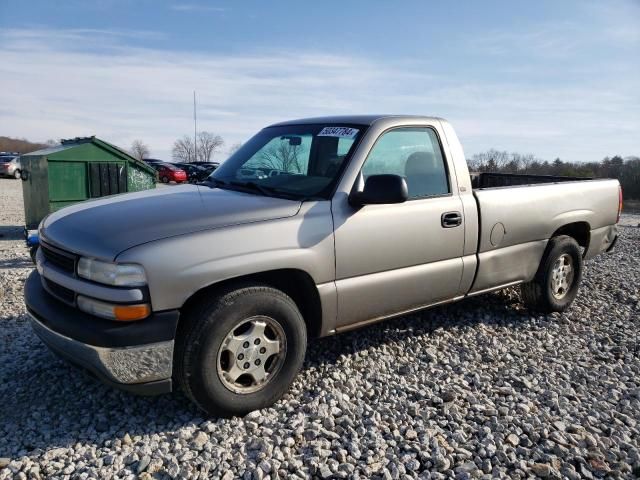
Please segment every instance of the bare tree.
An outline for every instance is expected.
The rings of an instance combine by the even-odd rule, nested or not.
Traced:
[[[136,138],[132,143],[130,151],[133,157],[141,161],[149,156],[150,152],[149,147],[142,141]]]
[[[488,151],[476,154],[467,162],[472,170],[481,172],[494,171],[494,172],[505,168],[508,166],[513,167],[515,163],[510,163],[514,160],[507,151],[500,151],[493,149],[488,150]]]
[[[210,162],[217,151],[224,145],[224,141],[222,137],[211,132],[202,131],[198,133],[197,140],[197,156],[199,161],[206,162]]]
[[[243,144],[240,142],[232,144],[228,150],[228,155],[230,156],[232,155],[241,148]]]
[[[282,141],[277,145],[275,145],[263,151],[260,156],[260,168],[273,169],[291,173],[301,173],[302,169],[298,157],[300,145],[293,145],[288,141]]]
[[[193,138],[186,135],[181,138],[175,141],[172,150],[172,158],[177,161],[182,162],[189,162],[196,161],[194,145]]]
[[[533,166],[536,161],[535,155],[531,154],[527,154],[511,153],[512,160],[515,161],[518,167],[518,170],[524,173],[527,173],[531,171]]]

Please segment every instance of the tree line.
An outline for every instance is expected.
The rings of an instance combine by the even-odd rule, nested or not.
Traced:
[[[199,131],[194,139],[194,136],[185,135],[175,141],[172,148],[172,159],[177,162],[183,163],[200,162],[213,162],[215,158],[215,154],[221,152],[225,142],[223,138],[219,135],[208,131]],[[150,157],[150,149],[148,145],[141,140],[138,139],[133,141],[129,151],[133,156],[139,160],[143,160]],[[238,143],[231,146],[227,153],[232,154],[242,145]]]
[[[640,156],[628,156],[624,158],[619,155],[605,158],[598,162],[568,162],[557,158],[550,162],[539,158],[534,155],[491,149],[471,156],[467,161],[471,171],[480,172],[492,172],[598,178],[614,178],[619,180],[622,186],[625,199],[640,199]],[[172,150],[172,157],[174,161],[187,163],[196,161],[209,162],[215,160],[215,155],[221,152],[226,142],[221,136],[208,131],[200,131],[196,137],[197,144],[192,136],[185,135],[175,141]],[[297,149],[286,144],[281,151],[271,150],[263,152],[260,161],[263,166],[269,166],[287,171],[300,171],[297,156]],[[57,145],[53,139],[46,142],[33,142],[23,139],[0,136],[0,151],[15,152],[22,154]],[[150,157],[150,147],[141,140],[134,140],[129,151],[136,159],[143,160]],[[233,144],[227,151],[228,155],[234,153],[242,144]]]
[[[596,178],[617,178],[622,186],[625,199],[640,199],[640,156],[629,156],[624,158],[618,155],[607,157],[598,162],[574,162],[562,161],[559,157],[552,161],[542,160],[531,154],[523,154],[492,149],[485,152],[473,155],[467,162],[471,171],[478,172],[491,172],[562,176]]]

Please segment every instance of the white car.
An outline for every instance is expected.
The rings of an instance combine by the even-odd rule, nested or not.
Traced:
[[[16,179],[20,179],[22,175],[22,169],[20,163],[20,158],[18,153],[5,154],[3,152],[0,156],[0,176],[5,177],[12,177]]]

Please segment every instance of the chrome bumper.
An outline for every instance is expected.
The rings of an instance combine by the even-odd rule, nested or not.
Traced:
[[[174,341],[166,341],[146,345],[117,348],[100,347],[86,344],[60,334],[48,328],[31,314],[30,319],[33,329],[38,336],[50,349],[81,367],[86,369],[108,383],[137,393],[161,393],[171,390],[172,365]],[[149,384],[150,388],[146,389],[144,384]]]

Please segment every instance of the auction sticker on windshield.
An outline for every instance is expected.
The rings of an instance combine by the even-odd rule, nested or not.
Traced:
[[[324,127],[317,136],[337,137],[342,138],[354,138],[358,134],[359,130],[354,128],[346,127]]]

